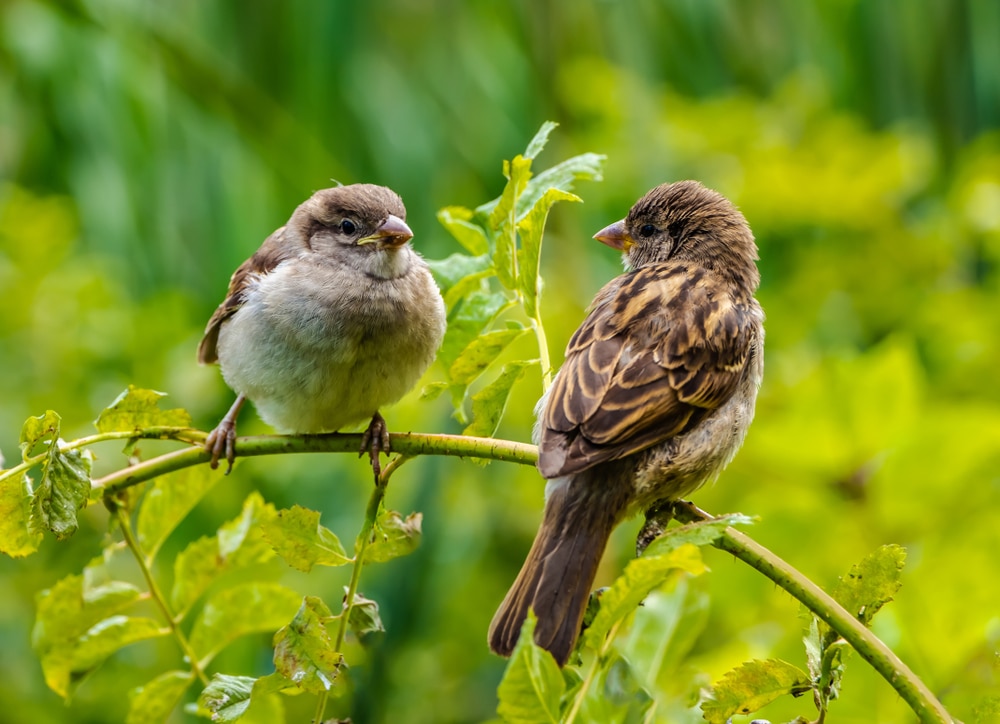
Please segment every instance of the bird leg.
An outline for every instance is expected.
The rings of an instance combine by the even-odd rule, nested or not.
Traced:
[[[640,557],[651,542],[664,533],[673,516],[673,500],[663,500],[656,503],[646,511],[644,524],[636,536],[636,556]]]
[[[390,438],[384,418],[376,410],[369,425],[363,434],[359,456],[368,452],[377,485],[381,472],[379,454],[383,452],[388,453],[390,449]]]
[[[236,419],[246,399],[243,394],[238,394],[234,403],[215,429],[210,432],[205,442],[205,450],[211,454],[210,466],[213,470],[218,468],[219,460],[224,453],[229,466],[224,474],[228,475],[232,470],[235,458]]]

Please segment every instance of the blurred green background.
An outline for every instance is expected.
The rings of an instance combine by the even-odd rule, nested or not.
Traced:
[[[543,257],[545,321],[555,361],[595,291],[621,268],[618,257],[589,238],[658,182],[695,177],[732,198],[746,214],[759,240],[767,325],[767,374],[747,446],[718,483],[695,500],[712,512],[739,511],[761,517],[751,534],[827,588],[856,560],[882,543],[904,544],[909,555],[902,591],[876,620],[876,630],[966,722],[984,696],[997,693],[1000,605],[1000,4],[992,0],[746,0],[419,2],[414,0],[148,3],[137,0],[0,1],[0,448],[12,464],[22,421],[51,407],[63,415],[67,439],[92,432],[90,422],[129,382],[166,391],[209,429],[232,400],[216,370],[195,364],[196,343],[234,268],[313,191],[337,181],[386,183],[403,195],[420,252],[437,259],[459,250],[433,216],[444,205],[476,206],[500,193],[500,161],[519,152],[546,118],[561,123],[536,169],[585,150],[608,154],[604,182],[579,186],[585,205],[562,205],[552,213]],[[486,625],[529,547],[542,507],[542,480],[529,468],[426,458],[403,468],[388,493],[391,508],[424,511],[424,541],[418,554],[365,570],[361,591],[381,602],[388,631],[375,650],[352,667],[353,693],[330,709],[357,722],[475,722],[491,718],[503,662],[486,651]],[[99,550],[107,519],[96,509],[85,516],[79,535],[23,561],[0,560],[0,706],[3,721],[115,722],[124,719],[127,691],[179,661],[170,641],[127,648],[84,685],[69,709],[45,687],[29,642],[35,593],[83,566]],[[707,605],[707,619],[680,676],[714,678],[748,658],[775,656],[803,665],[799,607],[786,593],[721,553],[709,551],[711,573],[690,583]],[[298,503],[323,511],[323,522],[349,542],[357,532],[371,484],[364,463],[347,456],[290,456],[243,461],[169,541],[174,550],[233,516],[253,488],[280,507]],[[889,686],[855,656],[832,714],[837,722],[914,722]],[[444,399],[422,404],[415,394],[385,413],[392,430],[459,432]],[[536,373],[517,388],[500,435],[527,441],[540,382]],[[236,645],[217,664],[231,674],[270,671],[266,637]],[[295,580],[300,589],[336,602],[346,581],[343,569],[323,569]],[[619,529],[599,582],[611,581],[628,559],[637,522]],[[764,711],[775,722],[811,712],[810,702],[797,700]],[[113,446],[99,452],[99,472],[122,464]],[[306,721],[314,701],[288,702],[289,715]],[[267,431],[248,410],[241,432]],[[696,721],[698,716],[674,712],[670,721]],[[511,355],[533,356],[530,340]]]

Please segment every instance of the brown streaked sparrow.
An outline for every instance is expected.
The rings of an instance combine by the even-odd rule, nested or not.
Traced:
[[[488,643],[500,655],[511,655],[529,608],[538,616],[534,639],[564,665],[573,650],[599,563],[613,528],[627,516],[688,495],[719,474],[740,448],[752,418],[763,371],[764,314],[754,296],[759,280],[755,240],[743,215],[724,197],[692,180],[658,186],[639,199],[624,219],[598,232],[594,238],[623,252],[627,271],[607,284],[597,295],[585,320],[568,343],[564,365],[539,403],[535,436],[539,446],[538,468],[547,481],[543,520],[523,567],[492,620]]]

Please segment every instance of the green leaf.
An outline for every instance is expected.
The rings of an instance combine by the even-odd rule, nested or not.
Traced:
[[[65,698],[69,693],[70,675],[75,665],[73,653],[81,640],[92,627],[132,605],[140,596],[139,590],[128,583],[114,582],[87,590],[85,595],[83,575],[72,575],[59,580],[52,588],[41,591],[36,598],[36,618],[32,632],[32,647],[40,659],[47,686]]]
[[[539,173],[530,180],[517,202],[515,217],[519,220],[533,207],[549,188],[572,192],[577,181],[601,181],[603,164],[607,157],[602,154],[586,153],[571,158]],[[478,207],[474,211],[476,218],[490,218],[500,201],[499,197]]]
[[[495,434],[507,404],[513,386],[522,376],[527,368],[538,364],[538,360],[514,361],[505,364],[499,376],[491,383],[475,394],[472,398],[473,422],[464,429],[463,434],[470,436],[491,437]]]
[[[442,293],[446,307],[449,311],[453,309],[458,301],[475,291],[483,288],[483,280],[494,274],[492,258],[489,254],[473,257],[458,252],[443,260],[426,260]]]
[[[193,673],[185,671],[169,671],[140,686],[129,691],[129,709],[126,719],[126,724],[159,724],[166,721],[170,714],[175,708],[194,679]]]
[[[342,655],[336,650],[324,621],[333,618],[331,611],[321,599],[311,596],[306,596],[292,621],[277,632],[274,637],[274,662],[277,672],[304,690],[314,693],[329,691],[334,685],[342,662]]]
[[[584,180],[591,181],[601,181],[603,164],[607,157],[602,154],[585,153],[566,160],[537,174],[527,185],[518,202],[516,215],[519,220],[529,211],[548,190],[553,188],[572,193],[576,182]]]
[[[44,440],[51,444],[58,439],[61,425],[61,418],[55,411],[48,410],[42,415],[28,418],[23,425],[20,435],[20,448],[22,452],[22,458],[26,463],[37,443]]]
[[[223,476],[213,473],[205,466],[195,466],[176,471],[159,477],[143,498],[137,519],[137,536],[149,562],[154,560],[162,544],[175,528]]]
[[[296,505],[291,508],[278,511],[275,515],[262,523],[262,531],[265,538],[283,560],[291,566],[303,572],[309,572],[314,565],[339,566],[351,562],[339,540],[331,531],[319,524],[320,513]]]
[[[754,518],[738,513],[721,516],[708,521],[700,521],[670,528],[651,542],[643,553],[643,557],[653,557],[674,551],[686,544],[691,544],[700,547],[713,544],[717,539],[721,537],[728,527],[753,524]]]
[[[595,681],[586,692],[580,708],[580,721],[593,722],[612,722],[619,723],[644,721],[644,716],[654,702],[638,678],[636,668],[626,659],[612,652],[607,658],[603,659]]]
[[[542,237],[548,214],[552,206],[558,201],[566,201],[583,202],[578,196],[556,188],[549,188],[517,225],[521,240],[521,248],[518,253],[520,271],[519,278],[519,285],[525,312],[530,317],[535,317],[537,313],[537,302],[541,292],[540,259]]]
[[[670,590],[653,590],[635,611],[634,618],[625,635],[615,641],[622,654],[639,674],[645,686],[650,690],[676,690],[678,686],[696,688],[696,683],[679,675],[681,666],[706,628],[709,612],[709,596],[682,578]]]
[[[284,724],[286,720],[284,701],[284,697],[275,693],[266,691],[262,685],[267,682],[268,677],[262,677],[257,680],[251,693],[250,705],[240,719],[243,724]],[[301,693],[297,689],[289,688],[283,678],[276,674],[271,674],[277,682],[281,682],[286,694],[296,694]]]
[[[299,594],[281,585],[272,583],[250,582],[219,591],[209,599],[195,621],[189,639],[190,646],[197,656],[202,668],[206,667],[214,656],[228,644],[242,636],[254,633],[269,633],[275,631],[291,618],[298,607],[301,599]]]
[[[14,558],[26,556],[37,551],[43,535],[31,526],[31,480],[25,473],[17,474],[0,475],[0,552]]]
[[[508,177],[508,181],[497,205],[490,214],[488,224],[497,232],[494,238],[493,265],[500,283],[507,289],[512,290],[517,289],[516,247],[517,249],[515,207],[531,176],[531,160],[518,155],[510,162],[504,162],[504,173]]]
[[[798,696],[811,689],[808,675],[796,666],[780,660],[772,659],[766,661],[754,660],[743,664],[727,673],[712,689],[711,698],[704,701],[701,706],[704,717],[710,724],[725,724],[730,717],[737,714],[748,715],[785,695]]]
[[[881,547],[867,556],[859,563],[853,566],[847,576],[842,578],[832,593],[833,598],[856,617],[864,626],[870,626],[874,616],[885,604],[893,600],[901,585],[900,575],[905,564],[906,550],[899,545],[891,544]]]
[[[213,721],[226,722],[236,721],[257,707],[259,701],[287,687],[288,683],[279,674],[270,674],[256,679],[252,677],[215,674],[209,684],[200,694],[198,700],[198,706],[211,713]],[[274,718],[261,717],[258,721],[265,721],[269,724],[278,724]]]
[[[846,659],[852,650],[845,641],[827,627],[816,616],[811,616],[810,625],[804,640],[807,659],[807,667],[816,692],[821,710],[825,710],[829,702],[839,697],[846,664]]]
[[[250,704],[253,687],[256,681],[253,677],[245,676],[234,676],[217,673],[200,695],[198,701],[199,705],[211,712],[213,721],[227,722],[236,721],[245,713]]]
[[[355,635],[362,644],[366,643],[373,634],[383,633],[385,629],[380,616],[378,603],[361,595],[356,593],[349,613],[348,624]]]
[[[489,250],[489,244],[484,230],[476,224],[471,222],[473,211],[464,207],[450,206],[437,211],[437,219],[468,252],[475,256],[485,255]]]
[[[363,562],[385,562],[411,553],[418,547],[421,537],[422,514],[418,512],[411,514],[404,519],[397,511],[382,510],[376,520],[370,541],[364,552]]]
[[[547,121],[542,124],[539,130],[529,143],[527,148],[523,154],[525,158],[530,159],[536,158],[544,148],[550,134],[559,124],[551,121]]]
[[[597,650],[601,650],[605,639],[614,626],[635,610],[651,591],[666,582],[673,572],[680,570],[698,576],[706,570],[698,547],[688,542],[673,550],[656,556],[644,556],[629,562],[621,576],[600,595],[600,609],[585,634],[586,644]]]
[[[90,450],[61,450],[61,440],[49,441],[48,455],[42,465],[42,478],[32,495],[30,525],[33,530],[46,529],[54,533],[57,539],[62,540],[72,535],[78,528],[77,512],[86,506],[91,488],[90,472],[93,458]]]
[[[423,401],[431,401],[438,398],[445,391],[450,388],[447,382],[432,382],[423,387],[420,394],[420,399]]]
[[[448,370],[448,376],[454,387],[460,387],[462,391],[459,403],[464,396],[464,391],[489,365],[493,363],[504,349],[512,342],[525,333],[526,329],[522,328],[503,328],[484,333],[474,338],[453,363]]]
[[[265,562],[275,555],[273,549],[263,536],[261,524],[275,515],[273,506],[265,502],[258,492],[253,492],[246,498],[240,516],[222,526],[215,536],[201,538],[192,542],[179,554],[174,563],[174,584],[171,597],[173,607],[178,616],[183,616],[188,609],[215,580],[225,572]]]
[[[524,623],[516,646],[497,690],[499,701],[497,712],[506,723],[513,724],[541,724],[560,722],[560,702],[565,689],[565,681],[559,668],[551,654],[534,643],[533,637],[536,621],[534,614],[530,612]]]
[[[151,618],[116,615],[98,622],[80,636],[72,650],[70,673],[72,678],[77,679],[89,673],[96,668],[107,658],[118,650],[132,643],[148,639],[169,635],[170,630]]]
[[[489,286],[480,280],[480,288],[464,297],[449,314],[448,325],[438,356],[445,370],[448,370],[461,353],[482,331],[490,323],[505,309],[514,304],[501,293],[490,291]]]
[[[128,432],[154,426],[191,427],[191,417],[184,409],[160,410],[157,403],[167,394],[153,390],[138,388],[130,384],[107,409],[101,412],[94,424],[99,432]]]

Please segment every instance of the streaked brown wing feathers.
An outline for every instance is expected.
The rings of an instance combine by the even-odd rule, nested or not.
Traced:
[[[287,244],[282,243],[286,228],[282,226],[270,235],[254,255],[238,267],[231,277],[226,298],[215,311],[206,326],[205,332],[198,349],[198,361],[203,364],[213,363],[218,360],[217,348],[219,332],[223,322],[235,313],[244,304],[246,291],[254,278],[271,271],[283,261],[291,255],[292,251]]]
[[[539,469],[549,478],[585,469],[603,461],[624,457],[677,435],[727,399],[737,387],[752,340],[751,310],[734,303],[713,276],[681,264],[665,261],[611,281],[597,296],[592,311],[568,344],[566,361],[552,388],[542,416]]]

